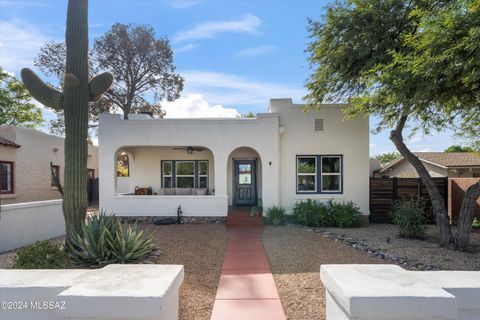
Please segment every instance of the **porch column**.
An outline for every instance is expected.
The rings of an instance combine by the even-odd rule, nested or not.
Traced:
[[[227,196],[227,170],[228,154],[224,152],[219,152],[212,149],[214,156],[214,168],[215,190],[215,196]]]

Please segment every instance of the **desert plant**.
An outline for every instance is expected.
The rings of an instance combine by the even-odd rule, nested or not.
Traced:
[[[122,264],[136,262],[143,260],[154,248],[152,237],[152,235],[146,236],[143,230],[139,230],[136,224],[131,227],[126,224],[122,225],[120,221],[116,221],[117,225],[115,229],[115,233],[109,235],[107,240],[109,245],[116,260],[117,261]]]
[[[261,198],[258,198],[257,203],[257,205],[252,207],[249,214],[253,217],[258,215],[262,215],[263,211],[263,202]]]
[[[425,201],[420,198],[416,199],[403,199],[398,201],[394,204],[393,211],[393,222],[399,225],[399,230],[400,236],[411,238],[420,238],[424,236],[425,230],[425,225],[426,220],[425,213]]]
[[[89,217],[82,226],[82,233],[73,233],[72,238],[67,248],[72,262],[76,265],[86,267],[101,267],[113,263],[132,263],[141,261],[149,253],[153,250],[153,245],[152,236],[145,235],[143,231],[137,229],[137,225],[129,226],[126,222],[122,223],[118,217],[101,212],[98,216]]]
[[[107,72],[89,79],[88,42],[88,0],[68,0],[66,31],[66,71],[63,83],[63,92],[58,91],[45,83],[31,70],[27,68],[22,69],[21,74],[25,86],[34,98],[43,104],[56,110],[63,110],[65,125],[65,157],[63,207],[66,229],[66,243],[70,241],[72,233],[82,233],[82,223],[85,219],[87,204],[87,161],[88,149],[87,149],[89,101],[97,101],[110,87],[113,81],[113,76]]]
[[[274,205],[268,208],[267,207],[266,214],[267,218],[275,225],[279,225],[283,223],[284,217],[285,219],[286,210],[285,208],[281,206],[276,206]]]
[[[13,269],[60,269],[67,268],[71,266],[69,259],[66,253],[65,253],[61,244],[48,241],[38,241],[19,250],[13,258]]]
[[[100,267],[114,262],[115,260],[107,239],[109,235],[116,233],[117,223],[116,225],[117,219],[114,215],[108,215],[102,212],[97,216],[92,216],[88,218],[84,224],[82,224],[82,233],[73,232],[70,241],[67,245],[68,251],[73,263],[76,265],[89,267],[96,266]]]
[[[344,202],[346,201],[339,201],[331,200],[327,202],[327,207],[330,213],[333,223],[336,227],[345,228],[352,228],[360,226],[360,211],[359,207],[355,205],[352,201]]]

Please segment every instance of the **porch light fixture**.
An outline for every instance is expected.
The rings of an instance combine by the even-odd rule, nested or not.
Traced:
[[[190,146],[186,148],[187,155],[188,154],[192,154],[193,152],[193,147]]]

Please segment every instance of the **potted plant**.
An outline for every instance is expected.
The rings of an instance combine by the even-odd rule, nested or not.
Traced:
[[[250,211],[250,216],[253,217],[258,215],[262,215],[263,211],[263,207],[262,200],[261,198],[258,198],[257,205],[252,207]]]
[[[281,206],[275,206],[275,205],[270,207],[266,210],[266,214],[268,218],[272,223],[273,225],[278,226],[282,224],[284,220],[286,212],[285,208]]]

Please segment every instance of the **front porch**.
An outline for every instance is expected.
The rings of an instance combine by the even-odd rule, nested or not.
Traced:
[[[130,146],[119,148],[116,152],[116,160],[115,193],[113,200],[116,214],[122,216],[176,216],[180,207],[184,216],[211,217],[225,216],[235,207],[234,217],[247,216],[251,206],[257,205],[262,196],[262,164],[259,154],[250,147],[241,147],[234,150],[224,159],[215,156],[209,148],[201,146]],[[218,182],[225,177],[227,181],[226,185]],[[226,169],[221,173],[221,167]],[[224,186],[219,189],[217,185]]]

